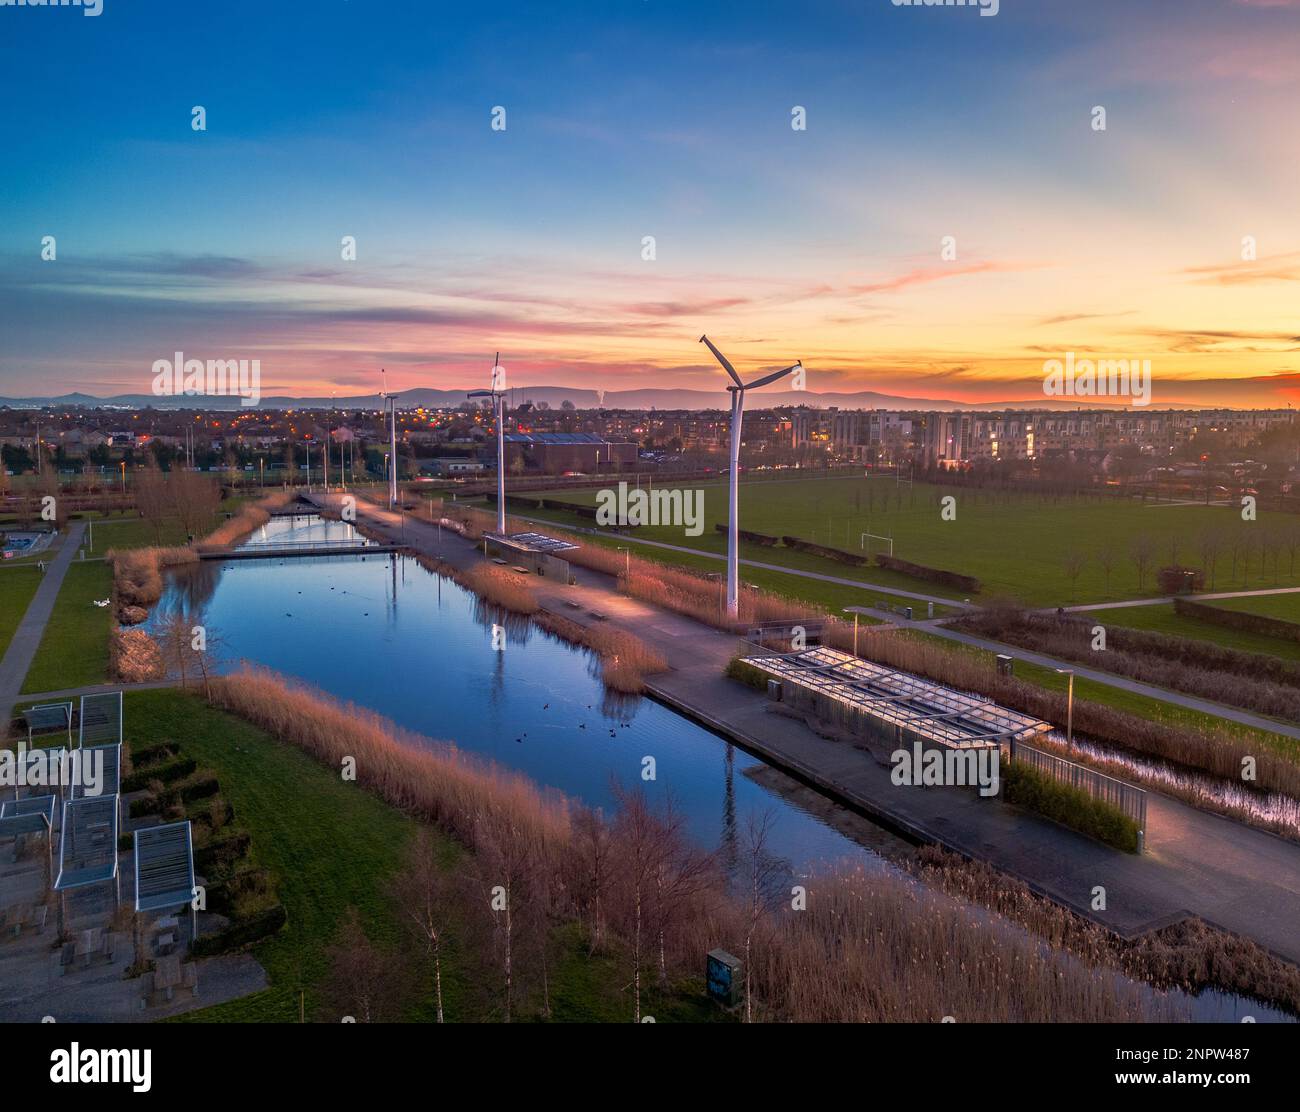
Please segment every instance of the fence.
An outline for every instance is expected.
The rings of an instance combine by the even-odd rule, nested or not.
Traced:
[[[1146,828],[1146,810],[1147,794],[1145,790],[1073,762],[1022,743],[1016,742],[1003,752],[1010,760],[1024,762],[1052,779],[1078,789],[1097,799],[1117,808],[1136,823],[1140,833],[1139,846],[1140,852]]]

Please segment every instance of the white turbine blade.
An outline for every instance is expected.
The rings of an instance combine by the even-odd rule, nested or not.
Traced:
[[[791,373],[802,365],[796,362],[796,364],[751,382],[745,385],[745,389],[760,387],[775,381]]]
[[[705,343],[716,358],[738,387],[743,387],[743,383],[731,363],[722,354],[706,336],[702,336],[700,342]]]
[[[489,390],[478,390],[476,391],[468,392],[466,396],[470,398],[481,397],[496,397],[496,392]]]

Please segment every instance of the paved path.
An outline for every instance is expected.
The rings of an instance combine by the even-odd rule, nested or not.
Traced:
[[[1180,597],[1195,602],[1205,602],[1218,600],[1269,596],[1296,593],[1300,593],[1300,587],[1288,587],[1212,593],[1200,593],[1177,596],[1155,597],[1142,599],[1071,606],[1063,608],[1068,612],[1081,612],[1105,609],[1115,609],[1155,605],[1173,602],[1176,597]]]
[[[775,712],[765,696],[723,677],[722,670],[741,643],[733,636],[611,590],[609,576],[574,567],[575,587],[540,578],[531,583],[542,606],[581,624],[594,624],[593,610],[606,615],[603,625],[626,629],[656,647],[673,666],[670,672],[651,678],[651,693],[841,802],[900,832],[986,861],[1022,879],[1051,898],[1126,935],[1139,934],[1192,915],[1257,940],[1290,960],[1300,961],[1300,846],[1150,792],[1148,798],[1147,853],[1141,857],[1123,854],[1034,815],[960,789],[906,788],[893,785],[887,768],[857,745],[823,739],[802,723]],[[440,540],[433,524],[399,516],[361,502],[358,513],[368,525],[461,568],[482,560],[474,544],[445,529]],[[1108,911],[1092,912],[1093,887],[1106,887]]]
[[[79,549],[85,528],[84,521],[75,521],[68,524],[57,553],[47,565],[42,581],[33,598],[0,663],[0,728],[9,722],[14,704],[39,646],[68,568]]]
[[[963,633],[934,622],[922,625],[927,632],[974,647],[1002,654],[1012,655],[1019,659],[1045,667],[1072,670],[1077,677],[1085,678],[1171,704],[1224,719],[1256,729],[1300,739],[1300,727],[1219,703],[1148,684],[1109,672],[1084,666],[1073,661],[1055,658],[1001,642]]]

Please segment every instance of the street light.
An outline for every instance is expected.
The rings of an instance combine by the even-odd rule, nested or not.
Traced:
[[[860,614],[866,612],[866,608],[858,607],[847,607],[842,609],[844,613],[852,613],[854,617],[854,629],[853,654],[856,658],[858,654],[858,640],[859,618]]]
[[[617,551],[623,551],[625,554],[625,576],[630,585],[630,548],[622,546],[617,546]]]
[[[1074,691],[1074,681],[1075,673],[1073,669],[1063,668],[1054,669],[1059,674],[1068,675],[1067,714],[1067,747],[1072,749],[1072,718]]]
[[[126,480],[125,476],[126,466],[125,460],[123,460],[120,465],[121,469],[122,492],[125,494],[126,488]]]

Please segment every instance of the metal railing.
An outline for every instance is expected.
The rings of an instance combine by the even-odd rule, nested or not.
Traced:
[[[1023,762],[1060,783],[1064,783],[1116,808],[1136,823],[1140,834],[1140,845],[1146,828],[1147,814],[1147,794],[1145,790],[1092,769],[1017,741],[1009,747],[1008,757],[1014,762]]]

